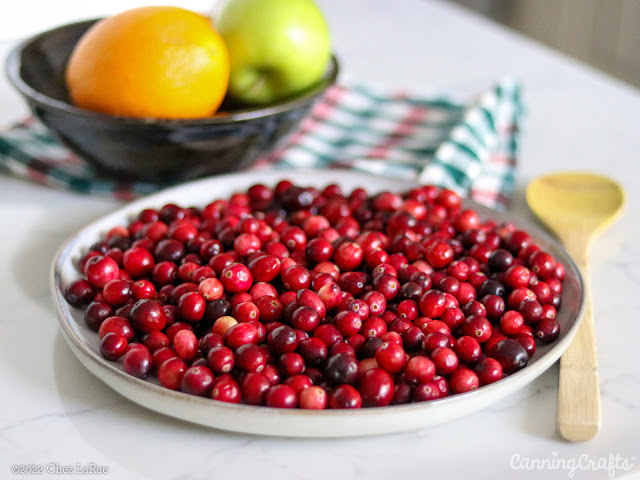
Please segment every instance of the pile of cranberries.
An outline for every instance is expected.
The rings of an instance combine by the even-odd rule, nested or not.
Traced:
[[[560,306],[564,266],[539,248],[528,234],[512,225],[480,220],[476,212],[462,207],[460,197],[450,190],[425,185],[401,194],[385,192],[370,196],[361,188],[346,194],[335,184],[322,189],[299,187],[284,179],[272,189],[259,184],[226,200],[216,200],[202,208],[184,208],[174,204],[142,211],[126,226],[113,227],[78,261],[78,270],[85,275],[66,286],[64,297],[74,307],[83,308],[86,325],[99,334],[101,354],[109,361],[120,361],[125,371],[141,379],[153,374],[164,387],[221,401],[273,407],[314,409],[371,407],[435,400],[490,384],[525,367],[536,349],[536,342],[551,343],[559,337],[557,311]]]

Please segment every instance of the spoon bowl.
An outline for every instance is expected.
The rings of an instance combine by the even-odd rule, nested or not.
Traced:
[[[624,189],[615,181],[604,176],[586,172],[560,172],[541,177],[531,182],[527,189],[527,203],[535,215],[558,236],[582,273],[585,285],[585,308],[581,324],[574,339],[561,358],[560,367],[557,419],[557,427],[562,436],[570,441],[588,441],[596,435],[600,426],[600,406],[596,348],[588,273],[588,252],[593,239],[619,216],[625,203]]]

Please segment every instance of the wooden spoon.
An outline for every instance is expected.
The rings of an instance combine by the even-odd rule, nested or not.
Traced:
[[[586,172],[561,172],[538,178],[529,185],[526,193],[528,205],[537,217],[557,235],[581,271],[584,279],[585,308],[581,324],[572,342],[561,358],[557,415],[557,428],[565,439],[578,442],[592,439],[598,432],[600,425],[600,401],[595,338],[588,275],[588,253],[592,240],[619,215],[625,202],[625,195],[621,186],[610,178]]]

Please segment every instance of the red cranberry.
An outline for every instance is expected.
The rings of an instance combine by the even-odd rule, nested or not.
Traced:
[[[105,359],[113,361],[119,359],[126,352],[128,344],[126,337],[120,333],[110,332],[103,337],[100,343],[100,352]]]
[[[266,394],[271,385],[268,379],[263,373],[253,372],[245,375],[240,386],[242,398],[246,404],[253,405],[264,405]]]
[[[180,387],[182,382],[182,378],[187,369],[187,364],[181,359],[177,357],[173,357],[166,360],[159,366],[157,375],[160,383],[166,388],[173,390],[178,390]]]
[[[417,384],[431,381],[435,374],[435,366],[432,360],[423,356],[414,356],[407,363],[404,372],[404,374],[410,383]]]
[[[235,380],[227,378],[217,380],[214,384],[211,391],[211,399],[222,401],[229,403],[240,403],[241,397],[240,388]]]
[[[468,336],[461,336],[455,341],[454,350],[460,360],[469,364],[476,362],[480,357],[482,352],[480,344],[474,337]]]
[[[478,388],[480,384],[477,374],[468,368],[464,367],[460,367],[451,374],[449,381],[449,386],[452,392],[456,394],[459,393],[464,393]]]
[[[380,366],[383,369],[390,373],[396,373],[402,370],[406,363],[406,355],[403,347],[395,343],[389,342],[385,342],[377,348],[375,355],[376,360]]]
[[[475,371],[479,379],[480,385],[486,385],[499,380],[503,377],[503,370],[501,364],[496,359],[489,357],[485,357],[480,359],[478,363],[475,366]]]
[[[101,288],[111,281],[117,279],[120,270],[116,261],[108,257],[98,256],[93,256],[86,263],[84,270],[87,279],[93,287]]]
[[[375,407],[388,405],[391,401],[394,391],[394,383],[392,377],[384,370],[380,368],[374,368],[364,373],[359,383],[359,391],[362,401],[363,407]]]
[[[453,372],[457,368],[459,363],[458,358],[454,352],[454,351],[449,348],[443,347],[439,347],[431,352],[431,358],[436,368],[436,372],[441,375],[447,375]]]
[[[441,316],[446,309],[446,298],[444,293],[438,290],[429,290],[421,297],[419,304],[420,310],[423,315],[430,318],[437,318]]]
[[[146,378],[152,370],[152,358],[148,349],[144,348],[136,348],[128,351],[124,354],[123,363],[124,370],[129,374],[138,378]]]
[[[232,293],[245,292],[249,290],[253,282],[252,274],[246,266],[238,263],[234,263],[227,266],[222,270],[220,278],[227,292]]]
[[[209,396],[215,379],[213,373],[206,366],[192,366],[186,370],[182,378],[181,385],[181,390],[186,393],[199,396]]]
[[[442,393],[436,384],[431,381],[418,384],[413,390],[413,400],[416,402],[421,402],[426,401],[435,400],[442,397]]]
[[[130,317],[132,324],[136,330],[142,333],[148,333],[152,331],[160,331],[166,326],[166,315],[160,303],[154,300],[143,299],[135,303],[131,310]]]
[[[235,364],[235,356],[230,348],[223,346],[211,348],[208,352],[207,357],[209,367],[213,372],[218,374],[223,373],[227,373],[231,371]]]
[[[118,333],[124,336],[127,341],[130,342],[134,340],[135,334],[131,325],[131,324],[127,318],[119,316],[112,316],[106,318],[101,324],[98,331],[100,340],[109,333]]]
[[[284,408],[295,408],[297,405],[297,396],[295,390],[290,386],[283,384],[271,386],[267,392],[265,398],[265,405],[269,407]]]
[[[330,408],[335,409],[361,408],[362,404],[362,399],[358,391],[353,386],[344,384],[346,385],[340,385],[333,391],[329,397],[329,404]]]

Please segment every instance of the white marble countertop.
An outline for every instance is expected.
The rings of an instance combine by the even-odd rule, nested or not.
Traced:
[[[609,173],[626,187],[629,202],[623,217],[597,240],[592,251],[592,282],[602,397],[602,428],[595,440],[581,445],[564,442],[554,430],[558,372],[555,366],[522,391],[477,414],[435,428],[395,435],[333,440],[295,440],[232,434],[203,428],[155,414],[119,396],[84,369],[62,339],[50,301],[48,278],[49,264],[59,244],[83,224],[117,207],[118,202],[52,190],[0,174],[0,262],[5,266],[0,271],[0,478],[11,478],[10,465],[71,465],[93,462],[110,470],[101,477],[114,479],[165,478],[369,479],[384,478],[572,478],[578,479],[635,476],[640,473],[640,374],[638,366],[640,255],[640,173],[640,92],[464,11],[436,1],[402,0],[318,0],[330,23],[336,48],[347,75],[388,86],[413,88],[432,86],[455,93],[474,92],[508,73],[523,80],[528,108],[513,209],[524,218],[530,217],[523,200],[524,187],[533,177],[555,169],[586,169]],[[26,108],[4,79],[0,80],[0,125],[24,117]],[[534,459],[557,462],[554,468],[524,470]],[[617,461],[632,470],[603,470]],[[0,43],[2,58],[13,42]]]

